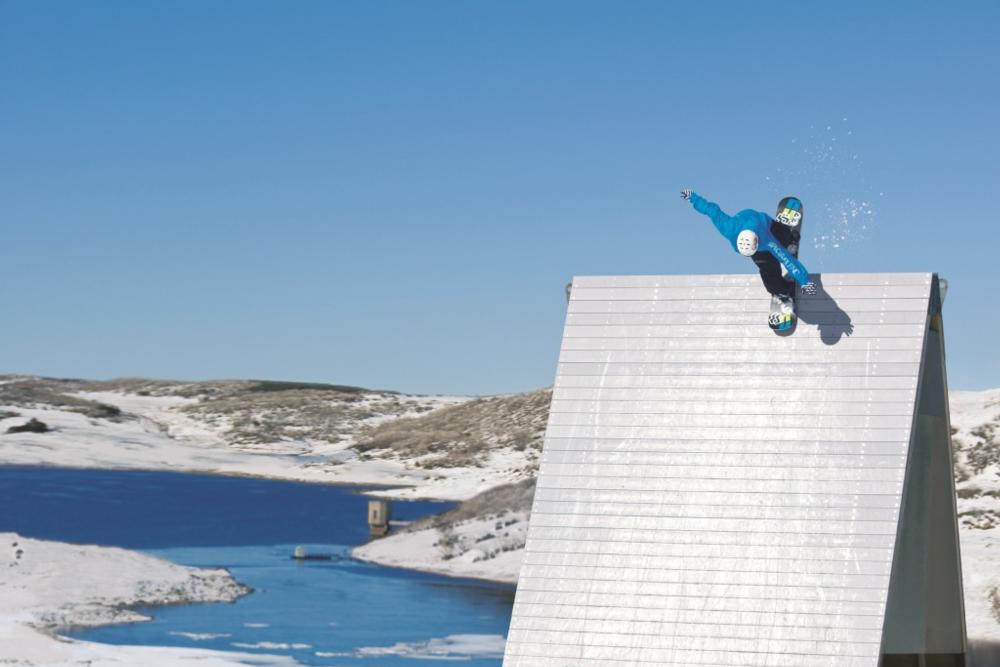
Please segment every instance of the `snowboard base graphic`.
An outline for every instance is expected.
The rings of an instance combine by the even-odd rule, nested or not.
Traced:
[[[803,214],[803,206],[801,201],[794,197],[785,197],[779,203],[775,218],[777,222],[791,228],[792,240],[787,249],[793,256],[798,257],[799,244]],[[769,327],[780,335],[789,335],[794,331],[797,321],[795,298],[795,291],[797,287],[793,285],[791,301],[786,304],[776,297],[772,295],[768,323]]]

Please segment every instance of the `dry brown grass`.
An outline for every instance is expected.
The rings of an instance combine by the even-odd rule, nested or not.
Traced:
[[[200,394],[202,401],[182,408],[185,413],[202,421],[228,426],[223,436],[231,445],[246,446],[279,442],[312,441],[336,443],[353,436],[361,424],[370,419],[416,413],[430,409],[420,397],[407,396],[388,391],[375,391],[341,385],[263,381],[234,381],[223,383],[200,383],[207,390]]]
[[[0,405],[27,407],[46,407],[76,411],[91,417],[118,420],[132,417],[116,407],[72,395],[78,392],[116,392],[143,396],[192,398],[199,402],[177,409],[208,425],[223,428],[222,437],[232,445],[250,447],[271,443],[340,442],[353,435],[366,420],[417,414],[432,410],[430,398],[401,395],[392,391],[371,391],[360,387],[319,383],[258,380],[175,381],[141,378],[123,378],[99,381],[8,376],[0,378],[17,381],[0,384]]]
[[[961,527],[973,529],[988,530],[995,528],[1000,524],[1000,511],[988,509],[975,509],[957,513]]]
[[[23,378],[16,381],[0,384],[0,404],[25,408],[48,409],[57,409],[79,413],[94,419],[104,419],[114,421],[120,421],[131,418],[117,407],[71,395],[69,392],[77,391],[82,381],[72,380],[61,380],[45,378]]]
[[[969,432],[976,439],[973,443],[963,447],[967,464],[976,474],[980,474],[983,470],[991,465],[1000,465],[1000,439],[998,439],[998,430],[1000,430],[1000,414],[990,422],[980,425]]]
[[[196,404],[185,407],[183,412],[212,423],[224,418],[231,427],[222,435],[233,444],[254,444],[306,439],[336,443],[349,434],[348,422],[370,418],[376,414],[360,394],[335,390],[289,389],[278,391],[256,391],[249,387],[241,387],[239,391],[229,392],[208,398]]]
[[[968,467],[965,463],[966,456],[964,452],[964,442],[955,435],[959,430],[953,427],[951,439],[951,451],[953,468],[953,472],[956,482],[960,483],[969,480],[972,475]]]
[[[187,382],[141,378],[117,378],[119,379],[88,381],[75,381],[77,391],[110,392],[128,393],[149,396],[194,396],[191,390],[202,383]]]
[[[429,529],[438,531],[438,539],[435,545],[444,561],[466,554],[472,548],[479,552],[475,559],[476,563],[492,559],[503,553],[524,548],[526,534],[522,525],[520,530],[515,529],[523,522],[531,507],[535,488],[535,479],[528,479],[517,483],[504,485],[490,489],[462,503],[457,507],[443,514],[424,518],[406,527],[407,532]],[[465,521],[495,521],[492,526],[484,527],[485,532],[478,534],[461,534],[455,529]]]
[[[465,521],[485,518],[490,519],[514,512],[530,512],[536,485],[535,477],[515,483],[498,486],[487,490],[463,502],[448,512],[423,518],[409,525],[406,531],[415,531],[430,527],[443,529]]]
[[[491,451],[507,448],[540,451],[551,400],[551,389],[546,389],[528,393],[506,396],[480,398],[459,405],[447,407],[420,417],[399,419],[370,429],[354,447],[361,452],[385,450],[400,458],[419,459],[418,465],[426,468],[471,466],[480,465]]]
[[[963,499],[975,498],[983,495],[983,489],[975,484],[972,484],[965,487],[957,489],[956,494],[958,498]]]

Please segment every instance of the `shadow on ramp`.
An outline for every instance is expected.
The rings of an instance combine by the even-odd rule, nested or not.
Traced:
[[[818,328],[822,342],[827,345],[835,345],[845,336],[851,336],[855,330],[850,315],[841,308],[830,294],[823,288],[822,275],[817,275],[812,278],[816,286],[816,294],[800,297],[802,301],[797,314],[798,320],[810,324],[815,324]]]

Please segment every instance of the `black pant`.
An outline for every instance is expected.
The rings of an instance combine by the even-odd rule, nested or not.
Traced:
[[[751,258],[758,268],[764,285],[767,291],[774,296],[790,297],[793,293],[794,281],[783,278],[781,272],[781,263],[767,250],[762,250],[755,253]],[[794,234],[791,228],[776,221],[772,221],[770,229],[773,236],[783,245],[787,248],[794,243],[798,243],[797,234]]]

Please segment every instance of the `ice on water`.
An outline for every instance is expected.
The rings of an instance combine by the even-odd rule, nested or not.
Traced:
[[[504,636],[488,634],[459,634],[417,642],[397,643],[391,646],[380,647],[376,646],[360,648],[350,652],[316,652],[318,657],[363,657],[394,656],[425,660],[469,660],[474,658],[495,659],[502,659],[506,640]]]

